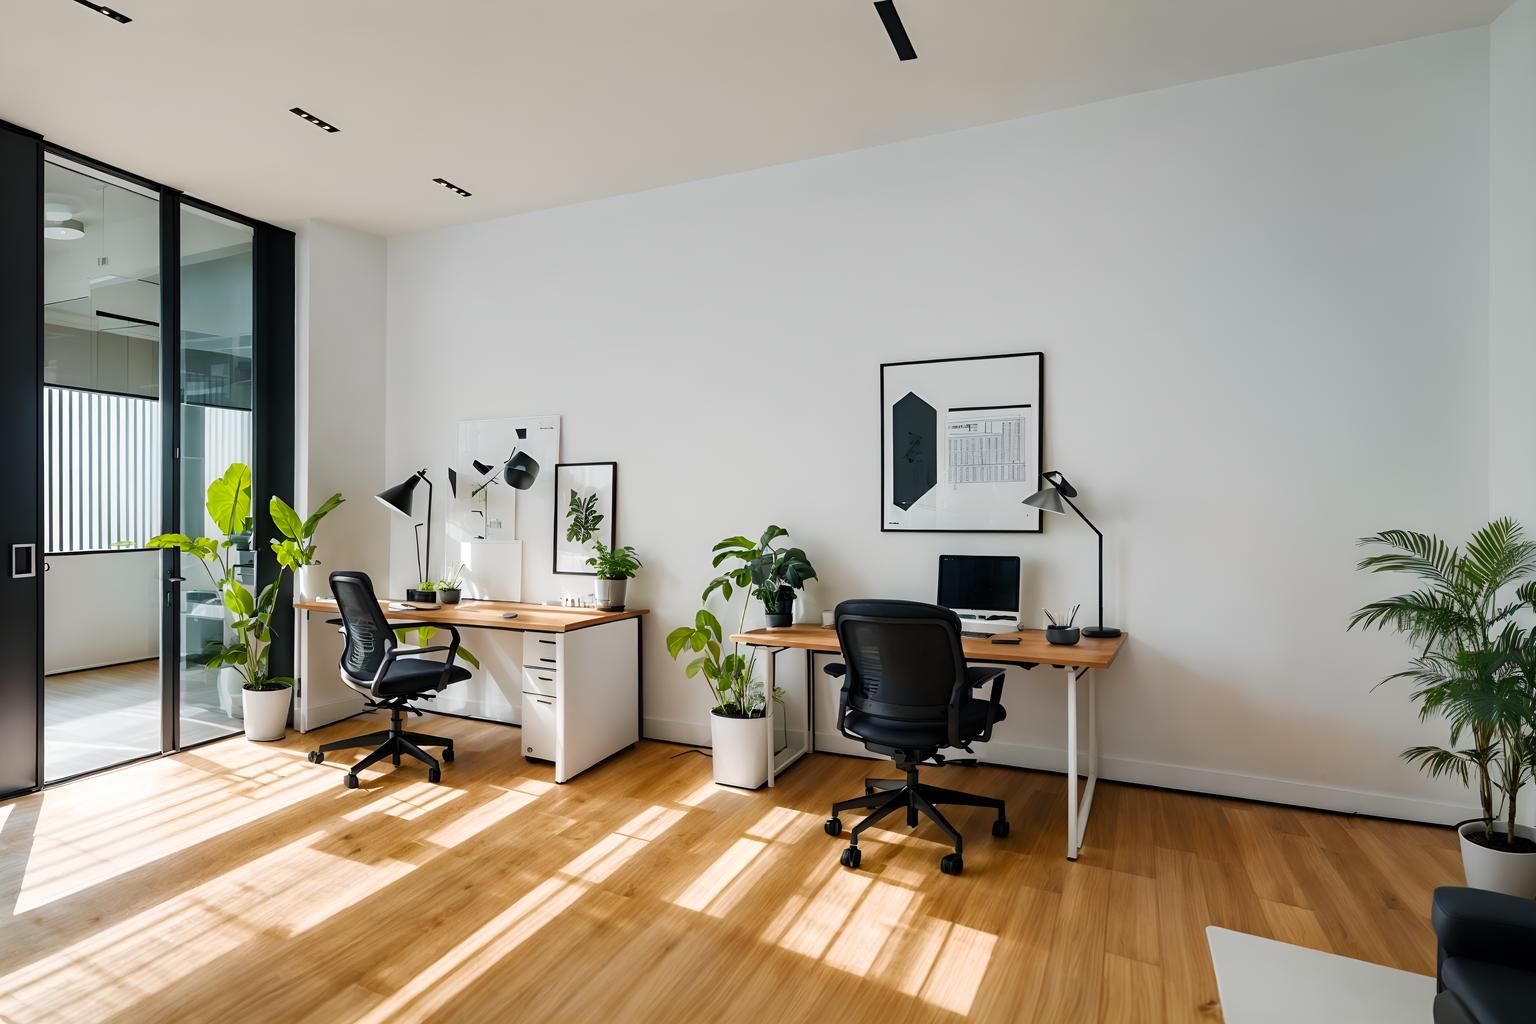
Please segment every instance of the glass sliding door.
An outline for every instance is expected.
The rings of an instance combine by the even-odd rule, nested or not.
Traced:
[[[164,750],[160,651],[162,588],[159,553],[144,549],[145,540],[162,531],[160,485],[163,450],[160,426],[160,205],[158,195],[125,181],[51,159],[44,163],[42,443],[43,527],[43,781],[54,781]]]
[[[178,384],[180,393],[177,473],[180,485],[175,530],[193,536],[219,536],[205,509],[206,487],[236,462],[253,467],[254,369],[254,229],[183,204],[180,213]],[[242,699],[238,669],[207,667],[202,654],[211,643],[233,639],[221,595],[201,562],[183,555],[180,592],[180,655],[179,734],[182,747],[241,730]],[[256,591],[257,555],[253,528],[244,530],[233,552],[242,582]],[[253,493],[263,494],[264,481],[253,481]]]

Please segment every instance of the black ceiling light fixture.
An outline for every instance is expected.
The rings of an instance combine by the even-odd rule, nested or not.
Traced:
[[[898,12],[895,7],[894,0],[877,0],[874,4],[894,48],[900,60],[905,61],[916,59],[917,55]]]
[[[432,179],[433,182],[439,185],[461,197],[471,197],[471,193],[441,177]]]
[[[290,112],[329,133],[338,133],[340,129],[329,123],[298,107],[292,107]]]
[[[111,8],[84,0],[75,0],[76,3],[122,24],[129,24],[134,19]]]

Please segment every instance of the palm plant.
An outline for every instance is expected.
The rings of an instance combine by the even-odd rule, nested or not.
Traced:
[[[1403,758],[1433,777],[1453,777],[1477,788],[1486,845],[1493,843],[1493,821],[1503,813],[1509,823],[1504,842],[1514,846],[1514,824],[1519,792],[1533,770],[1532,728],[1536,721],[1536,640],[1511,619],[1520,609],[1536,606],[1536,544],[1525,539],[1520,524],[1506,517],[1487,524],[1474,533],[1463,551],[1430,534],[1392,529],[1361,540],[1362,545],[1389,549],[1362,559],[1356,568],[1373,573],[1403,573],[1423,581],[1416,590],[1366,604],[1352,615],[1349,628],[1391,628],[1405,635],[1420,651],[1408,667],[1382,681],[1411,680],[1422,720],[1441,714],[1450,726],[1450,746],[1419,745],[1403,751]]]

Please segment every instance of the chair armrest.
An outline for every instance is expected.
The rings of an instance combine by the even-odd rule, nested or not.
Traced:
[[[846,665],[842,663],[829,663],[823,667],[823,672],[830,677],[835,678],[843,678],[846,674]]]
[[[966,665],[964,671],[964,677],[953,689],[948,710],[949,745],[964,749],[969,742],[985,742],[990,739],[1000,698],[1002,686],[1006,676],[1006,668],[999,666],[974,666]],[[960,736],[960,706],[974,689],[991,682],[991,688],[987,698],[987,715],[982,733],[978,737],[970,738]]]
[[[1536,902],[1496,892],[1465,887],[1445,886],[1435,889],[1432,901],[1432,921],[1439,943],[1442,957],[1462,957],[1529,970],[1536,969]]]

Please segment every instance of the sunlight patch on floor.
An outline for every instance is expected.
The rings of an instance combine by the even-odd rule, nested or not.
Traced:
[[[33,844],[15,905],[15,914],[30,911],[252,823],[315,796],[331,780],[326,773],[306,772],[304,762],[295,762],[289,771],[272,773],[272,781],[241,797],[230,792],[228,777],[208,776],[194,784],[195,796],[178,801],[172,796],[145,799],[141,791],[126,791],[120,780],[94,779],[44,792]]]
[[[537,797],[521,790],[509,790],[481,805],[465,810],[445,825],[426,837],[428,843],[447,849],[453,848],[499,823],[518,811],[534,803]]]
[[[189,890],[109,926],[0,978],[0,1012],[20,1020],[33,1019],[30,1008],[50,1006],[49,1020],[99,1022],[157,994],[249,940],[275,931],[296,936],[408,874],[416,866],[394,859],[370,866],[314,848],[330,837],[322,829],[238,866]],[[331,881],[340,870],[350,881],[341,889]],[[59,1016],[59,1006],[69,1006],[69,1014]]]
[[[466,790],[420,781],[381,794],[362,807],[342,815],[345,820],[356,821],[375,813],[382,813],[405,820],[412,820],[465,794]]]
[[[434,1015],[544,927],[574,905],[580,897],[631,860],[684,816],[684,812],[651,806],[589,847],[485,924],[357,1020],[357,1024],[383,1024],[405,1020],[421,1020]],[[647,834],[645,839],[624,833],[624,828]]]
[[[762,851],[768,848],[768,843],[741,837],[723,855],[713,860],[673,902],[683,908],[696,911],[705,911],[729,885],[739,877]],[[722,916],[717,912],[711,916]]]

